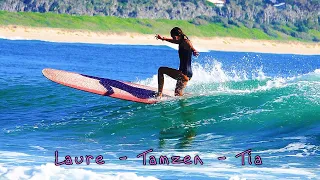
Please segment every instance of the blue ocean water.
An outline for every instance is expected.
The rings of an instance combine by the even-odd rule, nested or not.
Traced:
[[[179,67],[178,51],[166,46],[143,46],[55,43],[50,42],[0,39],[0,179],[229,179],[320,179],[320,56],[311,56],[210,51],[201,53],[200,57],[193,59],[193,77],[185,90],[193,95],[151,105],[130,102],[96,95],[70,88],[51,82],[42,75],[41,70],[45,68],[54,68],[102,77],[133,82],[157,87],[157,70],[160,66]],[[173,90],[176,82],[166,76],[164,89]],[[63,161],[68,154],[72,160],[72,165],[54,165]],[[168,164],[160,164],[161,155],[169,158]],[[95,157],[103,156],[104,164],[96,164]],[[170,157],[180,156],[179,164],[174,164]],[[78,166],[75,161],[76,156],[80,162],[80,156],[84,156],[84,162]],[[86,155],[90,155],[94,158],[88,166],[86,163]],[[245,153],[243,166],[241,152],[252,150],[251,154]],[[145,165],[142,157],[136,157],[147,151]]]

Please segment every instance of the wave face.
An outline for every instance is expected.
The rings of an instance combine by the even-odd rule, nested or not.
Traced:
[[[150,86],[157,87],[157,69],[161,66],[178,67],[178,53],[171,48],[160,46],[125,46],[44,42],[38,41],[0,40],[0,114],[0,179],[37,179],[50,178],[63,179],[67,178],[84,179],[258,179],[319,178],[320,150],[320,56],[309,56],[224,52],[210,51],[193,60],[193,76],[185,91],[191,95],[152,105],[141,104],[104,97],[76,90],[53,83],[42,76],[41,70],[48,67],[108,78],[134,82]],[[192,161],[192,165],[180,164],[159,165],[159,159],[161,155],[169,157],[190,155]],[[97,165],[93,159],[88,166],[84,163],[77,165],[73,158],[87,155],[97,156],[102,154],[105,164]],[[73,165],[55,166],[55,151],[59,152],[58,161],[62,162],[68,154],[73,160]],[[235,155],[251,148],[251,166],[246,153],[243,166],[241,158]],[[174,90],[175,81],[165,76],[165,89]],[[138,154],[153,149],[146,156],[146,166]],[[158,160],[156,165],[150,165],[150,155]],[[201,158],[203,165],[194,161],[196,156]],[[258,165],[256,159],[259,155],[263,164]],[[125,156],[128,160],[119,160]]]

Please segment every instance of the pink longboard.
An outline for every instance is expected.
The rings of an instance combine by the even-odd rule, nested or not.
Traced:
[[[157,88],[150,87],[132,83],[115,80],[104,78],[102,78],[86,75],[61,70],[49,69],[43,69],[41,73],[50,80],[63,85],[77,89],[97,94],[104,96],[109,96],[115,98],[137,102],[149,104],[157,103],[162,100],[154,98],[157,91]],[[164,97],[170,97],[174,96],[174,93],[170,91],[164,91],[163,94]]]

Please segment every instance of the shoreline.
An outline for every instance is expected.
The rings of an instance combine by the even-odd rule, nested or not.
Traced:
[[[147,35],[135,33],[121,33],[97,32],[82,30],[74,30],[54,28],[38,27],[28,27],[11,25],[9,26],[0,26],[0,38],[10,39],[33,40],[38,40],[54,42],[79,43],[109,44],[128,45],[166,45],[175,49],[177,49],[177,45],[155,39],[153,35],[147,34]],[[294,41],[290,41],[286,42],[269,40],[261,40],[243,39],[228,37],[209,37],[205,38],[201,37],[189,37],[197,50],[201,52],[206,52],[211,50],[215,51],[238,52],[274,53],[277,54],[289,54],[312,55],[320,55],[320,43],[309,43]],[[169,31],[168,34],[161,34],[167,37],[169,36]]]

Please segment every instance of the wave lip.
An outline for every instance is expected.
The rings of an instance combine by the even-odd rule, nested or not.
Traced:
[[[197,62],[193,63],[192,66],[193,72],[193,76],[188,85],[189,86],[205,85],[215,83],[238,82],[247,81],[251,79],[260,81],[264,80],[268,78],[263,71],[262,67],[255,69],[250,72],[235,70],[228,71],[223,68],[223,64],[215,59],[204,64],[203,65]],[[155,87],[155,89],[158,85],[157,73],[150,78],[143,80],[139,80],[134,83],[136,83],[148,86]],[[176,80],[173,79],[165,75],[165,81],[164,88],[170,90],[174,90],[176,85]]]
[[[193,94],[212,94],[221,93],[242,94],[253,93],[272,90],[273,89],[278,89],[289,88],[294,87],[299,89],[303,89],[302,86],[307,86],[314,89],[313,84],[318,84],[318,77],[320,73],[320,69],[316,69],[312,72],[304,74],[291,77],[283,77],[279,76],[271,77],[267,76],[262,67],[257,67],[249,71],[232,69],[228,70],[224,69],[222,63],[216,60],[212,60],[202,64],[196,62],[192,64],[193,72],[193,76],[188,85],[185,92],[189,92]],[[158,84],[157,73],[150,78],[143,80],[138,80],[136,83],[157,88]],[[165,75],[165,80],[164,89],[174,90],[176,85],[176,80],[173,79]]]

